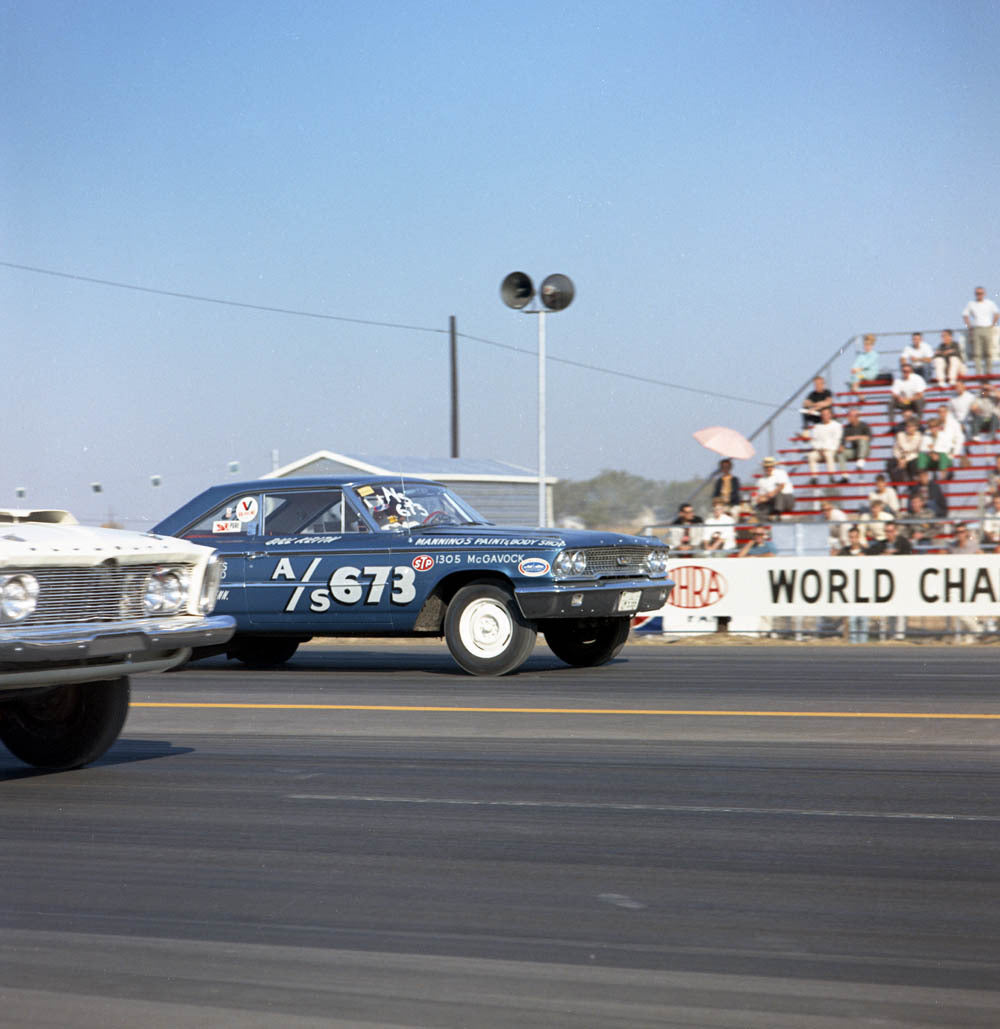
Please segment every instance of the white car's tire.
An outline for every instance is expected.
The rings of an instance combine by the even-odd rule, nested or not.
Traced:
[[[50,770],[66,770],[83,766],[102,756],[118,738],[127,716],[130,697],[129,678],[122,678],[79,685],[66,685],[38,692],[37,696],[28,695],[0,703],[0,741],[19,759],[34,766]]]

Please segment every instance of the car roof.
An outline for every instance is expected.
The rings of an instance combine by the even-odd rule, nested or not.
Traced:
[[[397,481],[404,482],[443,485],[431,479],[413,476],[396,476],[384,474],[382,475],[364,475],[360,476],[338,475],[284,478],[263,478],[233,482],[218,483],[204,491],[247,492],[268,491],[291,488],[312,489],[339,486],[353,486]]]
[[[349,486],[353,487],[386,482],[415,483],[445,486],[432,480],[412,477],[380,476],[337,476],[299,477],[282,479],[266,478],[218,483],[205,489],[179,508],[169,514],[154,527],[153,532],[172,534],[181,531],[226,499],[235,495],[290,490],[307,490]]]

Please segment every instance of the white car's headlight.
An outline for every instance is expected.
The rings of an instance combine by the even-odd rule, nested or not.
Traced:
[[[185,605],[187,594],[187,572],[182,569],[162,567],[153,571],[148,578],[143,599],[144,609],[147,614],[173,614]]]
[[[199,600],[199,609],[202,614],[211,614],[216,604],[224,567],[224,563],[218,554],[213,554],[209,559],[204,573]]]
[[[22,620],[30,615],[36,608],[39,589],[38,581],[31,575],[22,573],[18,574],[0,576],[0,611],[4,621],[14,622]]]

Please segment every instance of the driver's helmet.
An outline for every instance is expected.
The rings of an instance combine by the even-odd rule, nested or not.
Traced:
[[[376,524],[381,527],[389,527],[402,523],[399,500],[391,497],[378,497],[370,502],[371,511]]]

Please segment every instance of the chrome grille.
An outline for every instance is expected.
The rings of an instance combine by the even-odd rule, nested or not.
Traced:
[[[18,569],[34,576],[40,584],[36,610],[18,625],[103,622],[146,617],[143,601],[147,580],[153,570],[169,566],[157,564],[119,566],[109,565],[81,568],[58,568]]]
[[[615,547],[585,548],[588,574],[604,577],[620,576],[631,577],[638,575],[648,575],[644,562],[649,548],[641,546],[621,546]]]

